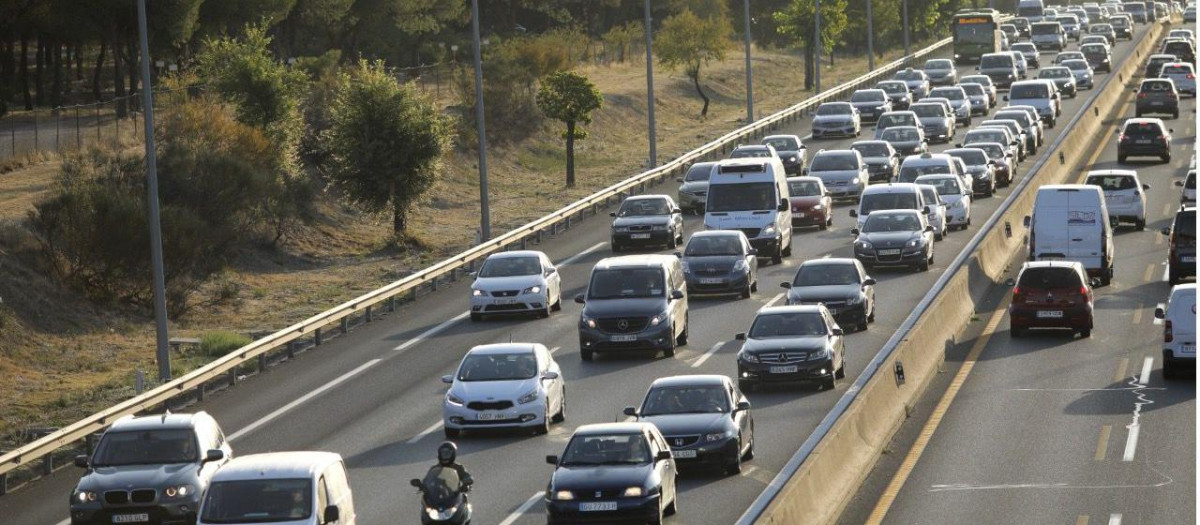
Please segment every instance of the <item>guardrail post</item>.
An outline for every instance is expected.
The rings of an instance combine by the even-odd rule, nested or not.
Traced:
[[[52,475],[53,471],[53,454],[47,454],[42,457],[42,476],[48,476]]]
[[[197,402],[203,402],[205,394],[205,386],[203,382],[196,387],[196,398]]]
[[[453,267],[450,271],[449,277],[449,281],[452,282],[456,282],[457,280],[458,269]]]
[[[237,369],[235,368],[228,371],[228,383],[230,387],[234,386],[237,382]]]
[[[569,230],[571,226],[571,216],[567,215],[565,218],[564,230]]]
[[[321,328],[317,328],[314,333],[314,346],[320,346],[323,342],[323,333]]]
[[[372,311],[372,306],[367,306],[365,314],[366,322],[372,322],[373,318]]]
[[[520,242],[521,250],[526,250],[527,248],[527,238],[523,237],[522,237]]]
[[[298,341],[292,341],[287,344],[287,358],[289,361],[293,359],[295,355],[296,349],[298,345]]]
[[[0,473],[0,496],[7,495],[7,473]]]
[[[430,281],[431,291],[437,292],[438,283],[438,279],[436,276]]]
[[[388,312],[394,312],[395,310],[395,306],[396,302],[395,300],[395,296],[392,296],[387,299],[387,306]],[[473,267],[473,262],[472,265]]]
[[[349,329],[349,316],[343,317],[340,321],[340,333],[344,334],[348,333]]]
[[[542,241],[542,230],[538,230],[536,233],[535,244],[539,244],[540,245]]]
[[[258,371],[260,374],[265,372],[267,365],[267,356],[265,353],[258,356]]]

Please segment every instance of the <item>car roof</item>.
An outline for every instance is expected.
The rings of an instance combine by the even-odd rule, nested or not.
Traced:
[[[985,154],[987,153],[980,148],[976,147],[977,144],[985,144],[983,143],[972,143],[974,144],[967,145],[961,148],[953,148],[945,150],[942,153],[953,156],[953,154],[958,153],[978,153]]]
[[[939,165],[953,162],[952,157],[944,153],[926,153],[919,155],[910,155],[905,157],[901,165]]]
[[[469,350],[468,354],[485,355],[507,354],[518,353],[533,352],[538,345],[537,343],[519,343],[511,342],[509,343],[500,343],[479,345],[475,346]]]
[[[660,194],[651,194],[649,195],[640,195],[627,197],[624,201],[651,200],[670,200],[670,197],[668,195]]]
[[[734,150],[768,150],[768,151],[773,149],[773,147],[769,145],[757,144],[742,144],[737,146],[736,146]]]
[[[830,258],[826,258],[810,259],[803,262],[799,267],[810,266],[842,265],[855,265],[855,259],[849,258],[836,258],[832,257]]]
[[[621,422],[617,423],[608,423],[588,424],[580,426],[573,432],[572,436],[585,435],[628,434],[639,434],[654,427],[652,423],[638,422]]]
[[[1060,260],[1042,260],[1038,261],[1028,261],[1023,264],[1022,270],[1033,268],[1049,268],[1053,267],[1064,268],[1062,267],[1077,269],[1082,268],[1082,264],[1078,261]]]
[[[323,471],[328,465],[342,461],[341,455],[335,453],[318,451],[289,451],[246,455],[236,457],[221,467],[212,478],[212,482],[264,479],[282,479],[311,478]]]
[[[652,268],[661,267],[669,264],[673,261],[678,260],[673,256],[669,255],[649,254],[644,254],[640,255],[630,255],[610,257],[601,260],[594,266],[593,270],[601,270],[625,268]]]
[[[1141,117],[1127,118],[1123,124],[1124,127],[1130,124],[1156,124],[1165,127],[1165,124],[1161,119],[1157,118]]]
[[[708,385],[725,385],[729,379],[725,375],[709,374],[696,374],[694,375],[681,375],[661,377],[653,381],[650,388],[668,386]]]
[[[503,259],[510,258],[533,257],[540,257],[544,256],[543,252],[531,250],[513,250],[515,251],[499,252],[489,255],[487,259]]]
[[[890,183],[874,184],[869,186],[863,190],[863,194],[888,193],[910,193],[918,190],[917,185],[910,183]]]
[[[785,134],[777,134],[775,135],[770,135],[763,137],[763,141],[770,139],[782,138],[793,139],[800,142],[801,138],[797,135]]]
[[[1133,170],[1117,169],[1106,169],[1104,170],[1092,170],[1087,172],[1086,176],[1090,177],[1094,175],[1101,176],[1111,176],[1113,175],[1137,177],[1137,172]]]
[[[781,306],[770,306],[761,308],[756,314],[756,316],[765,315],[793,313],[819,313],[821,309],[821,305],[785,305]]]
[[[847,149],[831,149],[829,150],[821,150],[817,152],[816,156],[856,156],[861,154],[855,150]]]
[[[789,182],[824,182],[820,177],[812,176],[795,176],[793,177],[788,177],[786,180]],[[700,234],[705,232],[697,232],[693,234],[693,237]],[[733,230],[736,231],[740,233],[740,230]],[[720,231],[718,230],[711,230],[714,231]]]
[[[741,237],[745,234],[739,230],[701,230],[693,233],[689,238],[689,239],[704,237],[719,237],[730,236]]]
[[[137,417],[130,416],[119,419],[108,430],[117,432],[126,431],[156,430],[169,429],[194,429],[197,420],[210,417],[206,412],[188,413],[167,413]]]

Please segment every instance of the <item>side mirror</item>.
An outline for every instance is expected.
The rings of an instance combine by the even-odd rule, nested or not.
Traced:
[[[1014,278],[1009,278],[1004,281],[1005,286],[1010,287],[1015,286],[1016,283]]]
[[[740,332],[736,334],[735,335],[735,340],[744,341],[746,340],[746,333],[744,332]]]
[[[446,384],[452,384],[453,382],[453,376],[448,374],[446,375],[441,376],[441,381]]]
[[[616,212],[610,212],[609,215],[611,217],[615,217],[617,216]]]
[[[933,226],[929,225],[927,225],[924,230],[926,232],[933,232],[934,230]]]
[[[1171,127],[1170,129],[1169,127],[1168,132],[1173,134],[1174,132],[1174,131]]]
[[[684,298],[685,297],[684,293],[680,290],[673,290],[670,295],[671,300],[679,300]]]
[[[850,234],[858,236],[860,232],[859,229],[855,228],[853,228],[850,230]]]
[[[791,289],[792,287],[792,283],[784,281],[786,282],[780,282],[780,287],[786,289]]]
[[[738,402],[736,406],[736,410],[739,411],[747,410],[751,408],[750,402],[744,400]]]
[[[638,417],[638,412],[636,408],[632,406],[628,406],[623,409],[623,413],[625,416]]]
[[[410,480],[410,485],[418,489],[422,489],[423,487],[421,480],[414,478]]]
[[[681,252],[677,251],[673,252],[673,255],[678,258],[682,258],[683,254]]]
[[[74,457],[74,466],[81,468],[88,468],[89,464],[89,460],[88,456],[84,455],[78,455]]]
[[[1009,95],[1004,95],[1003,98],[1004,101],[1009,101],[1010,99]]]
[[[679,183],[683,183],[684,181],[685,180],[681,177],[677,177],[676,179],[675,177],[675,181]]]
[[[931,213],[931,209],[930,206],[925,206],[922,210],[922,214],[927,215]]]
[[[544,276],[548,276],[552,275],[557,272],[557,271],[556,267],[547,267],[544,271]]]
[[[574,297],[574,301],[579,304],[584,304],[585,302],[585,297],[583,294],[579,294]]]
[[[850,209],[849,212],[849,216],[852,217],[857,217],[858,215],[857,211],[854,209]]]
[[[1171,232],[1170,231],[1170,227],[1165,227],[1160,230],[1160,234],[1169,236]]]
[[[673,454],[668,450],[661,450],[656,454],[655,459],[657,461],[667,461],[671,459]]]
[[[955,146],[957,148],[962,148],[963,146],[964,145],[960,143],[956,143]]]
[[[868,276],[862,283],[862,285],[867,286],[872,286],[877,284],[877,281],[873,278]]]
[[[1174,182],[1174,185],[1178,187],[1183,187],[1184,185],[1184,181],[1178,181],[1178,180]]]
[[[225,458],[225,454],[223,450],[219,449],[211,449],[207,451],[203,463],[211,462],[215,462],[223,460]]]
[[[1165,319],[1165,309],[1161,307],[1157,307],[1154,313],[1154,317],[1157,319]]]
[[[1031,225],[1031,216],[1026,215],[1023,219],[1023,223],[1024,227],[1029,228]]]
[[[835,327],[831,329],[831,334],[836,336],[840,336],[844,335],[844,330],[839,327]]]
[[[671,212],[673,213],[671,214],[681,214],[682,212],[683,211],[679,208],[672,208]]]
[[[757,249],[753,248],[750,248],[748,251],[748,255],[757,255],[758,253]]]
[[[324,509],[323,516],[323,522],[327,524],[335,523],[339,521],[340,517],[340,513],[338,505],[329,505]]]
[[[1148,190],[1152,187],[1150,185],[1146,184],[1142,184],[1142,189],[1144,190]]]
[[[541,374],[541,379],[546,380],[552,380],[557,379],[561,376],[556,372],[550,371],[546,371]]]
[[[471,272],[467,275],[472,278],[476,278],[478,276],[478,272]]]
[[[781,203],[777,206],[776,210],[781,212],[786,211],[788,211],[789,207],[789,206],[786,200],[784,200],[780,202]]]
[[[1099,278],[1094,277],[1089,279],[1089,285],[1094,288],[1097,287],[1101,286],[1102,282]]]
[[[557,465],[558,463],[558,456],[554,455],[546,455],[545,458],[546,463],[553,465]]]

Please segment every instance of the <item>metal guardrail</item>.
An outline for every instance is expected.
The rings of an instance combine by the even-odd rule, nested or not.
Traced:
[[[845,98],[856,89],[869,85],[942,49],[952,42],[947,38],[832,89],[731,132],[659,166],[612,185],[549,214],[392,283],[346,302],[257,340],[181,377],[121,403],[86,417],[30,443],[0,455],[0,494],[5,493],[4,480],[7,473],[99,432],[119,418],[149,410],[198,389],[201,398],[206,382],[221,379],[253,359],[264,359],[267,353],[311,334],[319,341],[321,328],[340,321],[344,332],[346,319],[362,311],[370,318],[370,307],[406,293],[414,293],[422,286],[436,287],[439,280],[447,276],[452,282],[465,267],[472,272],[475,264],[491,254],[515,247],[524,248],[531,238],[540,239],[543,232],[557,233],[560,223],[568,228],[575,217],[582,219],[590,211],[594,216],[599,206],[607,206],[611,198],[643,191],[648,183],[658,183],[713,154],[722,154],[730,147],[745,139],[764,135],[782,123],[800,118],[824,102]],[[53,470],[47,465],[43,471]]]

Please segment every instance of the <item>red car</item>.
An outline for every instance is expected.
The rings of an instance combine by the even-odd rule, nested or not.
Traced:
[[[1016,279],[1010,311],[1011,336],[1015,338],[1025,335],[1030,328],[1064,328],[1079,333],[1082,338],[1090,337],[1094,321],[1093,307],[1094,299],[1092,288],[1095,283],[1090,281],[1082,264],[1074,261],[1052,260],[1025,263]]]
[[[813,176],[787,177],[789,189],[792,217],[792,227],[817,226],[822,230],[826,230],[832,223],[832,200],[821,179]]]

